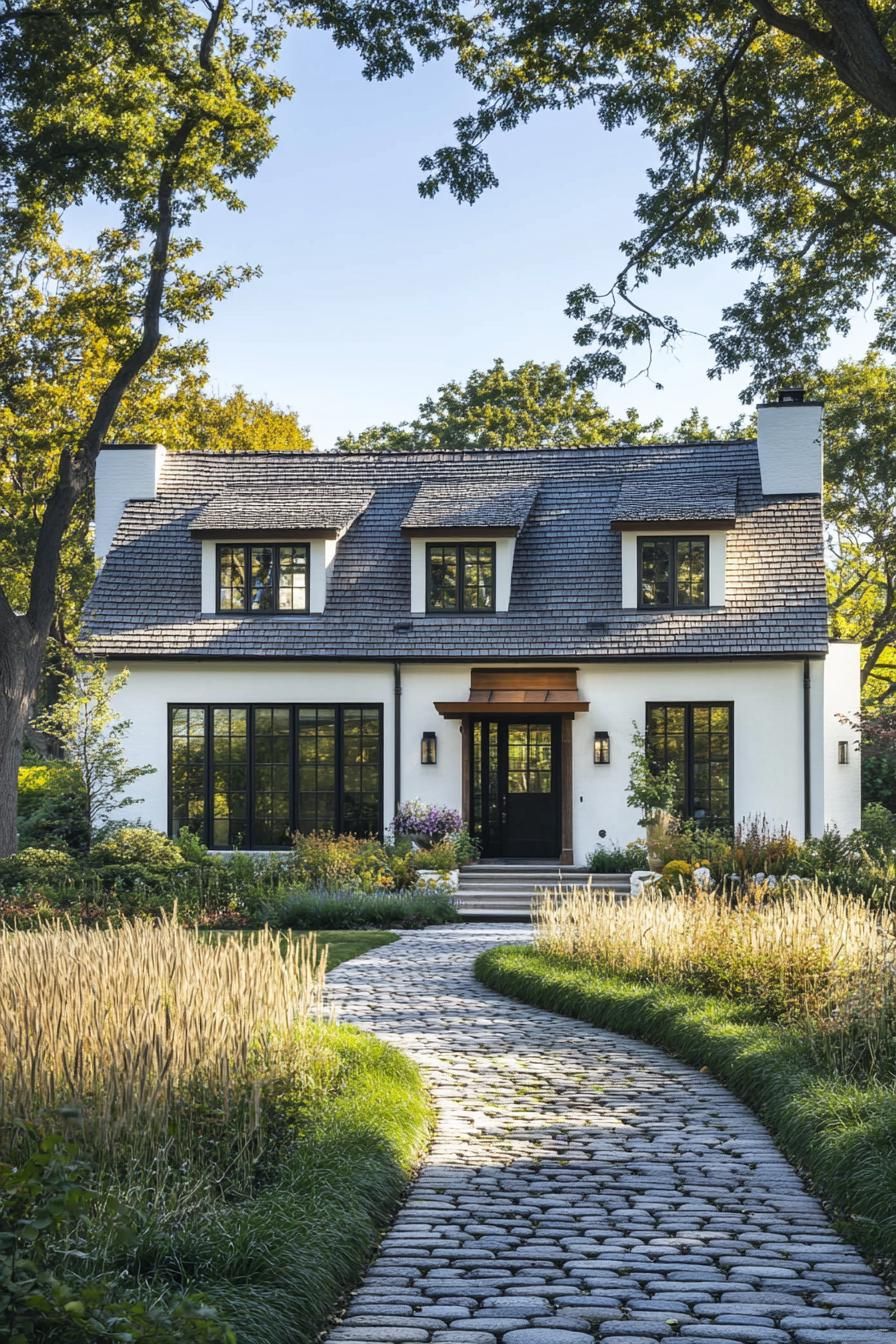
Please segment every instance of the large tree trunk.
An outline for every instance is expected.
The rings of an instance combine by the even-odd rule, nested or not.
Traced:
[[[15,853],[17,846],[17,779],[27,724],[39,683],[42,657],[45,641],[27,637],[27,625],[24,618],[16,617],[11,624],[8,618],[0,624],[0,857]]]

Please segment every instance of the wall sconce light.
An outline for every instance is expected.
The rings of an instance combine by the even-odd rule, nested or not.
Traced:
[[[421,764],[428,765],[433,765],[437,764],[437,736],[435,732],[431,731],[426,731],[422,733],[421,742]]]
[[[845,765],[849,763],[849,745],[848,741],[842,740],[838,742],[838,764]]]
[[[595,765],[605,765],[610,763],[610,737],[608,731],[594,731],[593,759]]]

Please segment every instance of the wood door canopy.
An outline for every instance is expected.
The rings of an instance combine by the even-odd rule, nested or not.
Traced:
[[[577,684],[577,668],[571,667],[519,669],[488,668],[472,669],[470,693],[468,700],[434,702],[436,710],[445,718],[465,718],[482,714],[490,717],[531,713],[542,715],[568,715],[588,711],[591,702],[581,699]]]

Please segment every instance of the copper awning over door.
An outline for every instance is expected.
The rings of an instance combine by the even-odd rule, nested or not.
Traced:
[[[472,669],[470,691],[468,700],[434,702],[436,710],[445,718],[463,718],[471,716],[497,717],[503,715],[532,713],[536,717],[561,714],[566,715],[588,711],[589,702],[580,698],[577,683],[577,668],[488,668]]]

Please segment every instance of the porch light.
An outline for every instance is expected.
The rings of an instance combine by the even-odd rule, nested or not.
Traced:
[[[605,765],[610,763],[610,737],[608,731],[594,731],[593,759],[595,765]]]
[[[849,763],[849,744],[847,740],[838,741],[838,764],[845,765]]]
[[[422,733],[421,742],[421,764],[428,765],[433,765],[437,764],[437,734],[433,731],[426,731]]]

